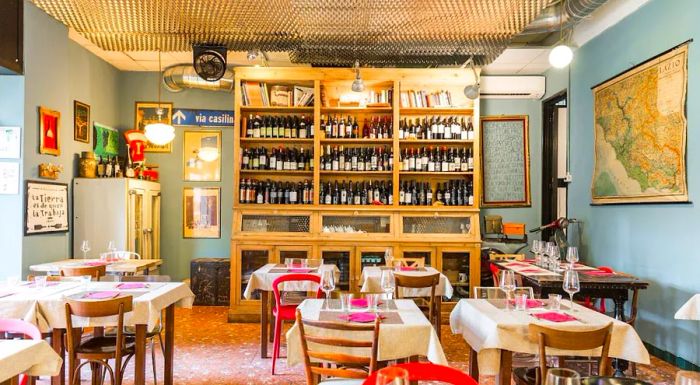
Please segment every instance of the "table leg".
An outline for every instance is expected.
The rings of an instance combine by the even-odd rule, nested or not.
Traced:
[[[143,324],[137,324],[135,327],[135,362],[134,385],[145,385],[145,370],[146,356],[145,352],[146,336],[146,331],[147,325]]]
[[[469,358],[468,369],[468,373],[472,378],[478,382],[479,380],[478,358],[478,354],[470,345],[469,350],[469,355],[468,360]]]
[[[500,365],[499,372],[496,377],[495,385],[511,385],[512,361],[512,353],[507,350],[500,350]]]
[[[174,304],[170,304],[165,311],[165,339],[164,346],[165,344],[164,367],[164,385],[173,385],[174,353],[174,331],[175,315]]]
[[[54,350],[61,358],[65,358],[65,348],[63,344],[63,340],[65,329],[53,329],[51,338],[52,342],[52,346]],[[65,385],[65,374],[66,360],[64,360],[58,375],[51,378],[51,385]]]
[[[624,377],[624,371],[626,371],[629,365],[628,361],[621,359],[615,358],[611,360],[614,371],[613,375],[616,377]],[[614,318],[623,322],[625,322],[625,318],[624,305],[626,301],[624,298],[618,298],[613,298],[614,304]]]
[[[438,338],[441,342],[441,333],[442,317],[441,306],[442,302],[442,298],[441,296],[437,296],[436,300],[435,298],[436,304],[436,320],[435,325]]]
[[[261,305],[260,318],[261,334],[260,338],[261,350],[261,358],[267,358],[268,338],[268,308],[269,296],[267,291],[261,291],[261,300],[260,298]]]

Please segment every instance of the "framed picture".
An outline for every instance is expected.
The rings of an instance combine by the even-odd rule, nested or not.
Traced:
[[[31,181],[26,181],[25,200],[25,216],[24,235],[30,235],[61,232],[67,232],[69,228],[68,217],[68,185],[63,183],[59,183],[39,181]]]
[[[0,158],[7,159],[20,159],[21,139],[21,131],[20,127],[0,127]]]
[[[134,128],[144,132],[146,124],[158,122],[159,120],[157,113],[159,107],[163,109],[163,114],[159,121],[166,123],[171,124],[173,104],[165,102],[157,103],[159,102],[135,102],[135,121]],[[161,146],[150,143],[147,143],[145,151],[150,152],[168,153],[172,152],[172,142]]]
[[[19,192],[19,163],[13,162],[0,162],[0,195],[17,195]]]
[[[40,140],[40,148],[39,150],[40,154],[45,154],[59,156],[60,154],[60,112],[47,109],[43,107],[39,107],[39,118]]]
[[[80,142],[89,143],[90,121],[90,106],[84,103],[74,100],[74,140]]]
[[[216,187],[185,187],[183,191],[183,238],[221,238],[220,210],[220,188]]]
[[[111,157],[119,155],[119,141],[120,136],[118,130],[108,126],[96,122],[93,124],[94,130],[94,152],[96,156],[105,157]]]
[[[482,175],[482,186],[481,203],[483,207],[531,207],[528,130],[528,115],[519,115],[517,116],[482,116],[480,122],[481,133]]]
[[[200,130],[196,131],[184,131],[183,158],[183,179],[186,181],[221,181],[221,140],[222,134],[220,130]]]

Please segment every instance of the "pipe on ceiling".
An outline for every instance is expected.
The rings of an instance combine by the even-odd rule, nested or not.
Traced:
[[[608,1],[606,0],[563,0],[552,4],[545,8],[519,35],[529,35],[555,32],[570,27],[589,15],[598,8]]]
[[[211,91],[232,92],[234,85],[234,75],[232,69],[227,69],[224,75],[221,79],[212,82],[202,79],[196,72],[193,66],[189,64],[179,64],[166,68],[163,72],[162,78],[165,88],[171,92],[179,92],[185,89],[199,89]]]

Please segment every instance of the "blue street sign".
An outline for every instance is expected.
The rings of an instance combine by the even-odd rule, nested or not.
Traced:
[[[220,127],[234,127],[234,112],[229,110],[216,110],[194,109],[177,108],[173,110],[172,123],[175,126],[197,126]]]

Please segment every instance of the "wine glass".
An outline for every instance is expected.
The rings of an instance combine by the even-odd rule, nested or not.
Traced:
[[[547,371],[545,385],[580,385],[581,381],[580,376],[576,371],[570,369],[564,368],[552,368]]]
[[[409,385],[409,372],[405,369],[393,366],[394,367],[387,367],[382,369],[377,372],[376,385]]]
[[[572,313],[575,312],[573,301],[573,294],[580,292],[580,285],[579,276],[577,270],[570,269],[565,272],[563,283],[563,290],[569,294],[571,305],[571,309]]]
[[[115,241],[111,240],[108,244],[107,249],[109,252],[115,252],[117,249]]]
[[[330,298],[330,294],[335,288],[334,274],[333,270],[324,270],[321,276],[321,290],[325,293],[326,299],[326,310],[330,309],[330,304],[329,306]]]
[[[559,247],[554,243],[552,242],[550,247],[549,254],[549,259],[550,267],[549,265],[550,270],[555,271],[559,269],[560,253]]]
[[[700,385],[700,372],[688,371],[678,371],[676,377],[675,381],[675,385]]]
[[[83,240],[81,246],[80,250],[83,252],[83,259],[87,259],[87,254],[91,249],[88,240]]]
[[[574,268],[576,263],[579,261],[579,256],[577,247],[571,246],[572,247],[568,247],[567,252],[566,260],[568,261],[572,269]]]
[[[507,297],[506,300],[506,308],[510,311],[510,302],[511,294],[517,286],[514,273],[512,270],[502,270],[500,274],[500,280],[499,285],[501,289],[505,292]]]
[[[392,298],[392,295],[395,290],[395,278],[393,270],[383,270],[381,274],[380,282],[382,290],[387,294],[386,310],[388,310],[389,306],[389,302]]]

